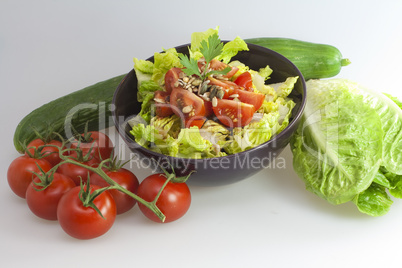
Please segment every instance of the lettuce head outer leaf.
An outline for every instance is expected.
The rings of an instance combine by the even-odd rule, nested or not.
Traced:
[[[352,87],[356,87],[360,94],[364,96],[366,102],[370,107],[376,111],[380,118],[383,131],[384,131],[382,156],[383,160],[382,166],[384,166],[389,172],[397,174],[402,174],[402,110],[398,104],[400,103],[396,98],[392,99],[381,93],[365,88],[358,84],[350,81],[346,82]]]
[[[388,195],[384,187],[374,182],[370,187],[361,193],[356,196],[353,200],[359,210],[363,213],[376,217],[385,215],[389,211],[391,206],[393,202]]]
[[[333,204],[338,204],[350,201],[357,195],[367,189],[372,183],[382,161],[382,142],[383,132],[381,126],[381,121],[375,110],[365,103],[363,96],[350,89],[349,84],[342,80],[308,80],[307,85],[307,101],[303,117],[299,126],[290,143],[293,155],[293,166],[295,171],[305,182],[306,188]]]

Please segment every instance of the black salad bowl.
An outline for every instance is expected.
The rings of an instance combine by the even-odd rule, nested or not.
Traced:
[[[292,135],[298,127],[306,103],[306,87],[304,79],[301,73],[293,63],[283,56],[266,48],[248,43],[249,51],[241,51],[231,60],[239,60],[255,71],[268,65],[273,69],[269,83],[283,82],[289,76],[300,76],[290,97],[295,101],[296,105],[293,109],[290,123],[283,131],[273,137],[268,141],[252,149],[231,155],[221,157],[201,159],[190,159],[167,156],[147,149],[136,143],[134,137],[129,133],[131,128],[127,121],[139,113],[142,104],[137,100],[137,79],[134,70],[130,71],[121,82],[115,92],[113,99],[113,109],[112,114],[116,129],[131,151],[139,155],[139,159],[146,160],[155,166],[160,166],[169,170],[172,166],[177,175],[184,175],[192,173],[187,183],[191,185],[208,186],[219,186],[234,183],[250,177],[265,168],[272,168],[274,160],[288,144]],[[188,54],[189,43],[175,48],[180,53]],[[153,61],[153,57],[147,59]]]

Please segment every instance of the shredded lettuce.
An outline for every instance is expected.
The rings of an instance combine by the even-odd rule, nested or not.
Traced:
[[[247,45],[244,41],[244,40],[239,37],[236,37],[235,39],[226,43],[223,47],[222,53],[217,57],[217,59],[222,61],[225,63],[229,63],[232,57],[236,56],[239,51],[247,51],[249,50]]]
[[[161,53],[154,53],[154,64],[152,76],[152,80],[161,85],[163,84],[164,75],[165,75],[168,70],[174,67],[182,67],[179,56],[175,48],[170,48]]]

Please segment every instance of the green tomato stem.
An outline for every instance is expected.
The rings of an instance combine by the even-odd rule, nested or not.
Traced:
[[[59,164],[52,168],[57,169],[58,166],[64,163],[70,163],[78,166],[83,167],[92,172],[97,174],[103,178],[107,183],[111,185],[110,189],[111,188],[116,189],[128,195],[151,210],[163,222],[165,221],[166,217],[160,210],[156,205],[157,200],[167,183],[168,179],[154,200],[150,202],[147,201],[123,187],[116,182],[107,175],[102,168],[105,164],[111,160],[109,159],[103,160],[98,167],[91,167],[84,164],[71,159],[63,155],[63,152],[60,151],[60,156],[62,160]]]

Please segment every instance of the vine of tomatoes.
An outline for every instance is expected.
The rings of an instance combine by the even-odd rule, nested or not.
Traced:
[[[115,222],[117,215],[125,213],[132,209],[137,203],[142,214],[153,221],[161,223],[171,222],[180,218],[186,213],[190,206],[191,200],[191,194],[186,182],[189,176],[185,177],[177,177],[166,172],[151,175],[144,179],[141,183],[133,172],[123,167],[127,162],[123,163],[115,157],[113,143],[106,134],[94,131],[86,132],[70,140],[59,139],[45,140],[38,139],[33,141],[26,146],[25,154],[18,157],[11,162],[7,174],[7,180],[12,191],[18,196],[25,199],[30,210],[35,215],[43,219],[58,222],[64,231],[69,235],[78,239],[90,239],[98,237],[108,232]]]

